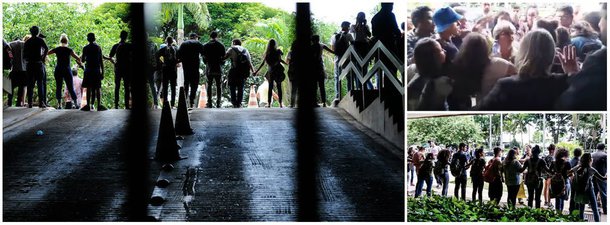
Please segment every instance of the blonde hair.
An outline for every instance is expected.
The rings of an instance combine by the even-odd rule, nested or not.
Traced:
[[[68,44],[68,38],[66,34],[64,33],[63,32],[60,36],[59,42],[61,43],[59,44]]]
[[[549,75],[550,71],[555,55],[555,44],[553,38],[549,32],[543,29],[534,29],[526,34],[522,40],[515,62],[519,76],[524,78],[535,77],[541,77]]]

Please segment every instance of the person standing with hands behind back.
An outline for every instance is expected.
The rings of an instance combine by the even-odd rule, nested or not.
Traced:
[[[198,85],[199,85],[200,73],[199,75],[200,59],[200,55],[204,54],[203,48],[203,44],[199,43],[199,36],[195,33],[191,33],[189,36],[189,40],[183,42],[178,50],[178,57],[182,63],[184,71],[184,87],[186,99],[188,99],[188,104],[189,108],[193,108]]]
[[[210,97],[206,107],[211,108],[212,106],[212,102],[211,98],[212,94],[212,82],[216,81],[215,82],[216,86],[216,107],[220,109],[221,99],[221,82],[222,72],[221,67],[225,54],[225,48],[223,44],[218,41],[218,33],[214,30],[210,35],[211,40],[203,46],[204,61],[206,64],[206,73],[208,84],[207,88],[207,92]]]
[[[80,109],[86,111],[91,111],[91,107],[95,102],[96,97],[97,99],[97,111],[103,111],[108,109],[101,104],[101,82],[104,77],[104,68],[102,60],[103,59],[101,47],[96,43],[95,44],[96,38],[94,33],[88,33],[87,38],[89,44],[83,48],[81,59],[86,63],[85,68],[83,82],[82,86],[87,88],[87,105]]]
[[[246,79],[250,74],[250,72],[255,72],[251,63],[251,58],[250,54],[247,49],[241,46],[241,40],[235,38],[232,42],[233,46],[226,51],[225,58],[230,58],[232,63],[229,72],[228,76],[228,80],[230,91],[231,102],[234,108],[240,108],[243,100],[244,84]]]
[[[176,94],[177,66],[178,62],[177,53],[175,46],[173,46],[174,40],[172,37],[166,37],[166,45],[157,51],[154,57],[158,60],[157,65],[162,67],[163,74],[162,89],[162,98],[167,102],[168,88],[168,84],[171,91],[171,101],[169,101],[171,107],[174,107]],[[164,59],[161,62],[161,56]]]
[[[40,29],[37,25],[30,28],[31,38],[25,41],[23,49],[23,57],[26,62],[26,69],[28,77],[27,94],[28,107],[32,109],[33,95],[33,91],[34,85],[37,85],[39,102],[39,108],[46,108],[46,92],[45,77],[45,71],[44,60],[49,50],[44,40],[40,36]]]

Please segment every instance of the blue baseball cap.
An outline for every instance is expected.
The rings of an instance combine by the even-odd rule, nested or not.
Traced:
[[[434,14],[432,19],[435,24],[437,33],[440,33],[444,31],[454,23],[459,20],[463,18],[460,14],[456,13],[451,7],[445,7],[437,10]]]

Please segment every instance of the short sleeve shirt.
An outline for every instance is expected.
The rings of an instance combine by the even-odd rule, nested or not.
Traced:
[[[65,47],[58,47],[56,48],[55,48],[51,51],[54,51],[57,57],[57,67],[70,67],[70,57],[73,51],[71,48]]]

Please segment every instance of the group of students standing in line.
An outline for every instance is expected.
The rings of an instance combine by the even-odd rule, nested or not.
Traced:
[[[509,206],[515,206],[517,201],[517,195],[522,185],[527,186],[527,198],[529,207],[541,208],[541,196],[544,191],[545,206],[552,207],[550,200],[555,197],[555,208],[559,213],[564,211],[564,202],[569,200],[569,213],[579,210],[581,219],[584,215],[585,205],[589,204],[596,222],[600,220],[600,213],[598,209],[598,194],[602,204],[602,213],[607,214],[606,196],[607,180],[607,157],[604,144],[598,144],[597,149],[594,153],[585,153],[580,149],[575,149],[573,153],[574,157],[569,160],[569,153],[566,149],[560,148],[556,151],[556,146],[552,143],[548,148],[549,154],[544,157],[540,157],[541,149],[537,144],[533,148],[527,144],[524,155],[520,158],[519,148],[512,148],[503,159],[503,150],[499,146],[493,149],[493,158],[486,163],[483,147],[473,151],[474,156],[468,153],[466,144],[460,143],[455,154],[447,149],[442,150],[438,147],[430,146],[435,149],[426,154],[426,148],[409,149],[409,171],[417,173],[417,184],[413,185],[413,174],[409,185],[415,186],[415,198],[422,194],[424,182],[427,186],[426,195],[432,195],[432,184],[435,177],[439,186],[442,185],[441,196],[447,196],[450,173],[455,179],[454,197],[466,200],[466,186],[468,170],[472,181],[472,201],[483,203],[482,192],[485,181],[489,183],[488,192],[489,198],[497,204],[502,200],[504,182],[508,190],[507,202]]]
[[[267,107],[271,106],[273,87],[277,87],[280,107],[282,107],[282,83],[286,77],[283,64],[288,66],[288,77],[291,83],[292,91],[290,106],[295,106],[298,87],[292,57],[292,50],[287,54],[286,61],[282,59],[283,53],[274,39],[269,40],[260,66],[255,71],[250,54],[239,39],[232,40],[232,47],[226,48],[219,40],[219,35],[216,31],[210,33],[210,40],[204,44],[200,42],[198,34],[190,33],[189,39],[177,46],[173,37],[165,37],[165,42],[158,47],[147,37],[148,61],[149,71],[155,71],[146,75],[150,86],[155,108],[160,104],[158,98],[166,99],[173,108],[175,103],[177,80],[177,67],[182,66],[184,73],[184,86],[188,104],[192,108],[194,104],[200,77],[199,70],[201,60],[205,63],[205,74],[208,82],[207,93],[212,96],[212,86],[216,87],[216,107],[221,107],[221,94],[222,66],[228,58],[232,62],[227,78],[233,108],[242,106],[245,80],[252,74],[256,76],[266,63],[268,68],[265,78],[268,83],[267,97]],[[95,107],[98,111],[107,110],[101,103],[101,82],[104,77],[103,60],[108,60],[114,64],[115,77],[114,108],[119,108],[119,95],[121,82],[123,80],[125,108],[130,109],[130,88],[132,80],[137,77],[135,68],[132,68],[133,46],[127,40],[129,34],[125,31],[121,32],[119,42],[113,46],[108,56],[103,56],[101,47],[95,42],[95,34],[91,33],[87,35],[88,45],[84,47],[80,58],[68,45],[68,38],[66,34],[61,35],[59,47],[49,50],[39,27],[33,26],[30,30],[31,34],[22,40],[17,40],[9,44],[5,42],[4,49],[12,60],[3,68],[11,70],[11,79],[14,87],[18,87],[18,96],[23,94],[23,88],[27,87],[27,107],[32,107],[33,86],[38,85],[39,107],[44,108],[48,106],[46,98],[46,77],[45,60],[48,55],[57,54],[57,62],[55,73],[58,108],[61,108],[63,82],[66,82],[66,90],[74,103],[69,108],[77,108],[81,88],[73,85],[79,79],[75,75],[76,70],[71,68],[70,57],[74,58],[77,64],[85,69],[81,87],[87,89],[87,105],[80,109],[88,111]],[[339,77],[342,69],[338,62],[352,44],[359,56],[364,57],[372,46],[374,40],[381,40],[393,54],[400,55],[400,42],[404,37],[397,26],[392,3],[382,3],[382,9],[372,18],[372,33],[363,12],[358,13],[356,24],[352,25],[345,20],[341,25],[341,31],[331,37],[330,47],[320,43],[320,36],[315,35],[311,38],[315,64],[313,79],[316,79],[317,86],[320,90],[320,101],[326,107],[326,96],[324,84],[326,77],[323,61],[323,51],[325,50],[335,55],[335,100],[339,99],[340,82]],[[354,78],[350,78],[348,90],[358,83]],[[213,107],[212,101],[208,101],[207,108]],[[21,101],[18,97],[17,105],[22,106]],[[12,105],[12,93],[8,105]],[[92,106],[97,99],[97,107]],[[167,95],[170,90],[171,94],[169,100]]]
[[[57,48],[49,49],[44,39],[46,37],[40,33],[40,28],[33,25],[30,29],[30,34],[25,36],[22,40],[15,40],[9,44],[3,41],[4,60],[3,65],[4,70],[11,70],[9,74],[12,84],[12,89],[18,87],[17,98],[17,106],[21,106],[24,99],[23,92],[27,86],[27,104],[30,109],[33,105],[33,94],[34,86],[37,86],[38,92],[38,104],[40,108],[44,108],[49,107],[46,98],[46,82],[47,78],[45,61],[48,55],[57,55],[57,63],[54,70],[54,75],[56,82],[56,97],[58,101],[58,108],[61,108],[62,93],[63,82],[65,82],[67,87],[67,91],[73,103],[69,108],[77,108],[77,103],[79,99],[73,86],[75,71],[71,66],[71,58],[74,58],[79,66],[84,68],[84,78],[81,86],[87,88],[87,101],[89,105],[85,106],[82,110],[89,110],[90,106],[97,98],[98,110],[107,110],[100,102],[101,91],[100,90],[104,72],[102,61],[103,58],[101,48],[95,42],[95,36],[92,32],[87,35],[88,44],[83,49],[80,57],[76,54],[72,48],[68,47],[69,40],[67,35],[62,34],[59,40],[60,44]],[[12,99],[14,95],[11,91],[8,97],[8,105],[12,106]],[[75,89],[80,92],[80,88]]]

